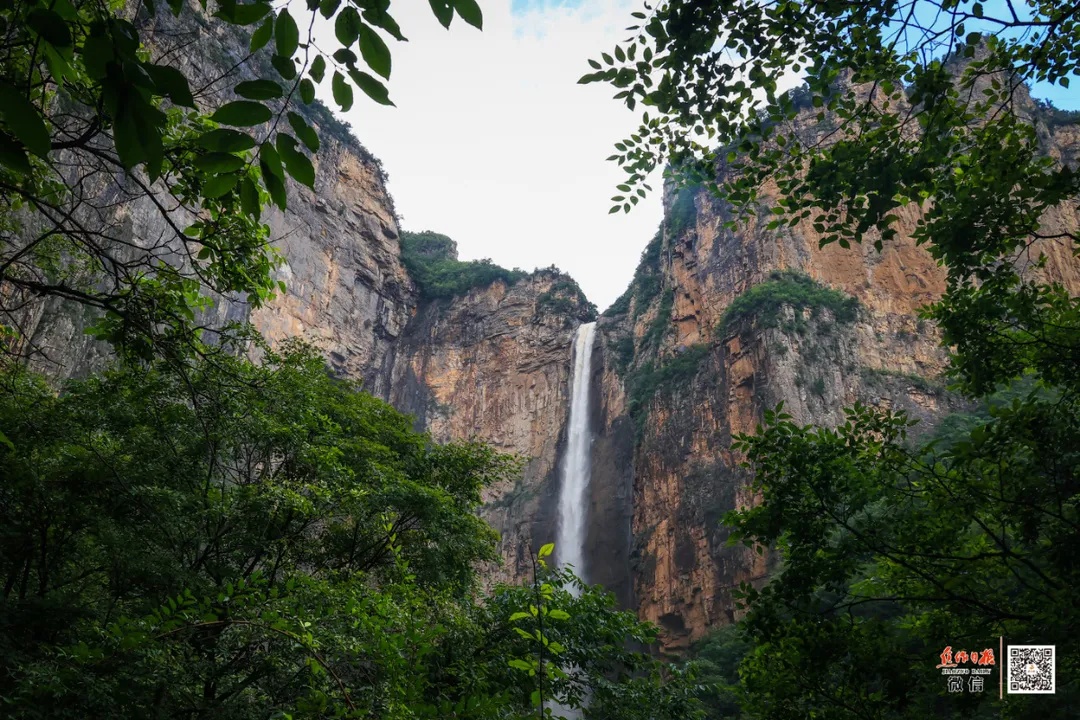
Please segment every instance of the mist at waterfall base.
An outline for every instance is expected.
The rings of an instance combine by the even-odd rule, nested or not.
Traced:
[[[590,473],[590,462],[592,435],[589,425],[590,414],[589,399],[592,348],[596,323],[585,323],[577,329],[573,345],[571,387],[571,398],[566,447],[561,466],[561,488],[558,510],[558,528],[555,549],[560,567],[572,566],[577,575],[584,581],[588,581],[584,552]]]

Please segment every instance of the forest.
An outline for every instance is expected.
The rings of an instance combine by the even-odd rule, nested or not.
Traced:
[[[657,395],[682,392],[715,349],[749,331],[806,333],[820,315],[853,327],[865,313],[857,299],[793,270],[775,270],[720,309],[708,335],[657,358],[680,299],[657,270],[674,237],[702,220],[689,191],[706,188],[724,233],[812,228],[820,248],[862,248],[873,258],[904,236],[930,255],[943,274],[942,292],[918,312],[948,360],[942,381],[958,407],[926,434],[902,408],[849,402],[839,423],[803,423],[782,404],[763,410],[755,431],[732,433],[729,456],[750,485],[719,519],[728,545],[771,560],[768,582],[739,582],[729,622],[706,628],[684,652],[667,652],[661,628],[560,563],[550,541],[520,549],[526,577],[500,577],[499,535],[479,514],[493,494],[513,485],[530,459],[476,439],[442,441],[358,380],[331,372],[321,349],[298,337],[273,341],[221,309],[228,297],[256,312],[290,295],[269,224],[322,182],[328,137],[354,142],[315,97],[317,85],[342,113],[359,101],[392,106],[391,43],[405,39],[390,0],[206,1],[11,0],[0,9],[0,717],[17,719],[586,718],[590,720],[1068,718],[1080,713],[1080,302],[1068,272],[1080,250],[1080,118],[1030,94],[1080,75],[1080,4],[1051,0],[874,0],[858,3],[775,0],[662,0],[627,13],[629,39],[582,61],[581,85],[606,84],[641,123],[608,158],[625,174],[607,210],[631,213],[661,168],[672,200],[660,235],[647,247],[632,285],[607,314],[641,320],[644,333],[616,342],[630,416],[641,434]],[[533,277],[486,261],[460,261],[447,235],[401,232],[399,256],[423,304]],[[61,378],[48,371],[48,348],[32,330],[45,306],[74,314],[107,359],[92,372]],[[535,312],[597,314],[575,282],[557,278]],[[477,0],[429,0],[442,27],[485,26]],[[990,666],[986,691],[955,692],[940,668]],[[221,56],[202,64],[187,57],[186,27],[213,33]],[[1000,640],[1055,648],[1050,668],[1005,656]],[[314,37],[316,20],[333,30],[334,48]],[[142,236],[132,229],[148,217],[160,231]]]

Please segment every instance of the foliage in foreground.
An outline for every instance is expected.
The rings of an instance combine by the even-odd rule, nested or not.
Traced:
[[[195,3],[179,0],[122,3],[33,1],[0,4],[0,327],[6,351],[31,354],[32,305],[46,298],[75,303],[103,320],[95,326],[98,336],[137,358],[186,355],[201,345],[199,316],[215,293],[242,297],[255,308],[281,289],[272,274],[279,258],[270,245],[262,210],[267,203],[286,209],[288,178],[310,189],[316,185],[314,157],[321,145],[318,130],[309,123],[317,85],[327,86],[342,112],[352,107],[356,89],[378,104],[392,105],[386,85],[393,65],[387,39],[405,41],[388,2],[326,0],[295,6],[261,0],[242,4],[229,0]],[[448,0],[430,5],[439,23],[448,28],[455,16],[480,29],[483,15],[475,0]],[[335,39],[317,45],[312,33],[317,18],[333,23]],[[219,62],[189,62],[194,53]]]
[[[591,717],[625,717],[622,707],[671,708],[649,717],[684,717],[691,710],[688,679],[665,677],[656,663],[626,643],[650,644],[656,630],[613,608],[613,600],[598,588],[585,588],[568,573],[539,570],[535,587],[502,587],[480,598],[474,564],[495,559],[494,533],[476,514],[483,486],[513,476],[519,463],[476,442],[438,445],[412,430],[411,418],[329,376],[315,352],[298,346],[277,354],[264,348],[265,364],[257,365],[222,354],[179,373],[161,366],[123,368],[68,385],[59,397],[36,376],[10,367],[0,377],[0,419],[10,439],[0,455],[0,701],[8,718],[152,717],[157,718],[514,718],[535,715],[534,691],[573,707],[592,689]]]

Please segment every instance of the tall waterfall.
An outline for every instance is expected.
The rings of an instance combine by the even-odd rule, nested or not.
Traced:
[[[595,323],[579,325],[573,344],[573,372],[571,380],[571,400],[566,450],[563,456],[558,528],[556,547],[560,566],[572,565],[579,577],[586,581],[586,568],[584,562],[584,550],[590,469],[590,459],[592,436],[589,425],[590,414],[589,399],[591,360]]]

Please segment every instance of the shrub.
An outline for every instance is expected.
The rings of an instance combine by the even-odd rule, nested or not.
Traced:
[[[632,299],[634,302],[634,320],[662,291],[662,276],[660,270],[660,264],[662,245],[662,231],[658,229],[653,238],[642,251],[639,263],[630,284],[627,289],[603,314],[607,316],[617,316],[628,313]]]
[[[931,395],[940,395],[947,391],[945,386],[939,381],[921,376],[916,374],[880,368],[862,367],[860,373],[863,381],[874,386],[880,386],[892,379],[909,384],[924,393]]]
[[[403,262],[410,276],[416,284],[423,299],[449,298],[465,294],[475,288],[487,287],[499,280],[511,285],[528,276],[523,270],[506,270],[487,259],[476,261],[461,261],[457,259],[456,243],[447,236],[429,231],[419,233],[402,232],[400,242]]]
[[[643,346],[648,347],[657,347],[669,328],[674,301],[674,290],[669,288],[663,295],[655,316],[651,322],[642,340]]]
[[[822,285],[803,273],[788,270],[771,272],[768,280],[752,287],[735,299],[727,309],[721,321],[719,330],[721,334],[729,332],[736,323],[754,317],[762,327],[778,327],[781,309],[788,305],[796,310],[796,320],[790,329],[801,330],[801,310],[809,308],[815,317],[822,309],[829,309],[837,323],[851,323],[857,318],[858,306],[857,299]]]
[[[567,276],[560,276],[553,284],[549,290],[541,294],[537,299],[537,313],[563,315],[586,318],[593,321],[597,315],[597,307],[589,301],[580,288],[576,281]]]
[[[1065,110],[1056,108],[1050,100],[1035,99],[1035,103],[1038,110],[1037,115],[1040,120],[1051,130],[1064,125],[1072,125],[1080,123],[1080,111],[1076,110]]]
[[[643,364],[626,382],[628,393],[628,412],[641,430],[643,425],[648,404],[657,392],[671,387],[676,384],[691,381],[697,374],[701,364],[708,354],[711,347],[705,343],[699,343],[688,347],[682,352],[674,356],[662,365],[658,366],[651,362]]]
[[[680,189],[677,193],[670,209],[667,214],[667,223],[670,236],[679,236],[689,228],[695,225],[697,220],[697,210],[694,200],[699,188],[695,186]]]
[[[612,353],[613,361],[613,365],[618,373],[624,374],[629,367],[633,360],[635,355],[635,349],[633,337],[629,335],[625,335],[615,341],[610,341],[608,347]]]

